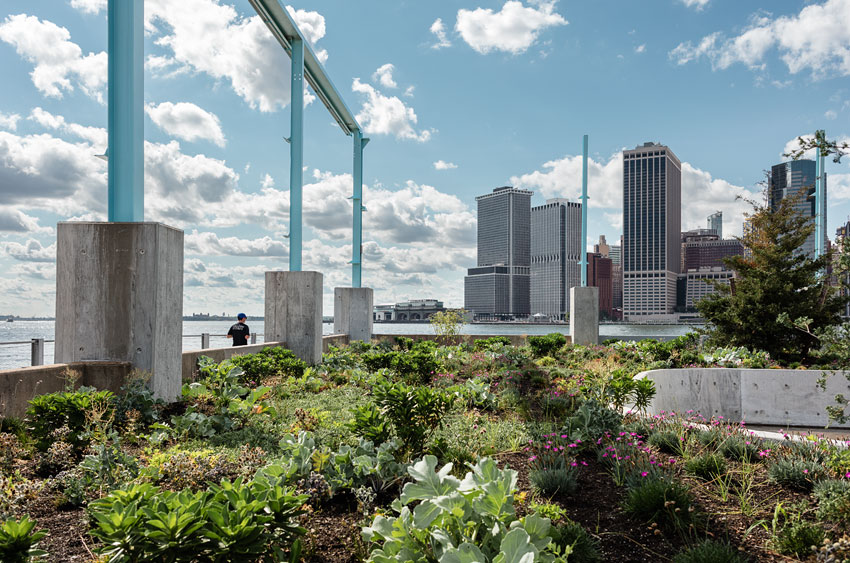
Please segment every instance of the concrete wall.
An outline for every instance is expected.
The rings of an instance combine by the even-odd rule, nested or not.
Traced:
[[[208,356],[217,362],[221,362],[232,357],[242,355],[256,353],[266,348],[277,347],[285,347],[285,343],[279,342],[266,342],[261,344],[238,346],[233,346],[221,348],[213,348],[184,352],[182,355],[182,381],[195,381],[197,373],[197,361],[200,356]]]
[[[94,387],[118,392],[123,385],[132,369],[130,362],[80,362],[76,363],[47,365],[8,370],[0,370],[0,417],[22,417],[27,409],[29,400],[38,395],[62,391],[66,388],[68,370],[75,372],[80,376],[76,384]]]
[[[683,413],[692,410],[708,418],[720,416],[735,421],[743,420],[750,424],[785,426],[825,427],[829,421],[825,407],[834,403],[834,396],[838,394],[850,395],[850,383],[840,371],[804,370],[702,368],[654,370],[641,373],[635,378],[647,378],[653,380],[657,392],[648,412],[658,415],[661,411]],[[816,381],[825,373],[830,375],[825,390],[819,388]],[[832,423],[829,427],[850,428],[850,423],[843,425]]]
[[[478,340],[483,340],[497,336],[508,337],[512,346],[526,346],[528,335],[523,334],[519,335],[459,335],[458,338],[462,343],[471,344]],[[372,342],[383,342],[394,343],[396,337],[404,337],[409,338],[415,341],[428,340],[437,340],[437,336],[432,334],[425,335],[419,334],[401,334],[397,335],[381,334],[379,335],[372,335]],[[567,342],[571,341],[570,335],[565,335]]]
[[[334,291],[334,333],[339,334],[348,334],[351,340],[367,341],[371,338],[373,326],[373,288],[360,288],[338,287]]]
[[[599,344],[599,288],[590,286],[584,287],[577,286],[570,288],[570,335],[573,342],[585,346]]]
[[[265,272],[265,320],[264,337],[267,342],[287,342],[288,347],[297,356],[311,365],[321,363],[322,345],[323,276],[320,272],[299,271]]]

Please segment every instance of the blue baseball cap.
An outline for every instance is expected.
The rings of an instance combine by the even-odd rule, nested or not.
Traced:
[[[240,313],[237,315],[237,319],[246,319],[247,317],[248,316],[244,313]]]

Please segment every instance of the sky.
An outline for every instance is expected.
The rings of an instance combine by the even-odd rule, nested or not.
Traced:
[[[582,134],[590,136],[588,245],[604,234],[610,243],[620,239],[622,219],[622,150],[650,141],[668,145],[682,161],[682,229],[705,227],[708,214],[723,210],[725,236],[739,235],[747,205],[736,196],[758,197],[765,169],[780,162],[799,137],[823,128],[831,139],[850,139],[850,0],[654,0],[646,3],[615,0],[305,0],[286,5],[371,141],[364,153],[363,285],[374,288],[376,303],[434,297],[453,307],[463,305],[463,275],[476,261],[476,197],[506,184],[534,190],[533,206],[557,196],[576,200],[580,194]],[[246,0],[145,0],[145,219],[178,227],[185,232],[184,312],[263,314],[264,271],[288,269],[289,194],[289,59]],[[70,220],[106,221],[106,163],[94,156],[106,150],[106,0],[2,0],[0,26],[0,314],[54,315],[56,223]],[[332,312],[333,288],[351,284],[352,143],[308,90],[305,114],[304,269],[324,273],[325,315]],[[850,214],[850,159],[827,163],[830,238]]]

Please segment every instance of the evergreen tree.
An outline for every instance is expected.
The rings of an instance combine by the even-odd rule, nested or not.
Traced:
[[[846,300],[831,287],[826,273],[831,257],[830,252],[816,259],[802,251],[802,247],[815,228],[813,220],[799,213],[794,207],[808,190],[800,190],[799,196],[784,197],[774,209],[752,201],[754,212],[747,217],[751,228],[739,239],[745,247],[745,255],[728,257],[724,260],[727,266],[736,272],[736,277],[730,285],[715,283],[717,291],[698,303],[697,308],[710,325],[710,342],[719,346],[742,346],[767,351],[773,358],[789,361],[805,360],[812,348],[818,346],[817,338],[810,333],[789,327],[779,316],[792,319],[807,318],[811,332],[840,323],[840,313]]]

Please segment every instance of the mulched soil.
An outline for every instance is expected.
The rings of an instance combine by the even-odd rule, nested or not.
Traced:
[[[319,563],[353,563],[359,561],[358,552],[364,554],[364,548],[360,536],[361,524],[364,516],[357,510],[356,503],[342,501],[326,507],[322,507],[308,515],[301,525],[308,530],[302,553],[303,558],[307,561]]]
[[[92,539],[88,535],[88,529],[84,511],[80,509],[70,510],[61,510],[57,508],[57,497],[52,493],[44,492],[27,505],[27,512],[31,518],[37,522],[37,528],[48,532],[47,536],[38,545],[48,553],[47,561],[52,563],[77,562],[91,562],[94,558],[91,552]]]

